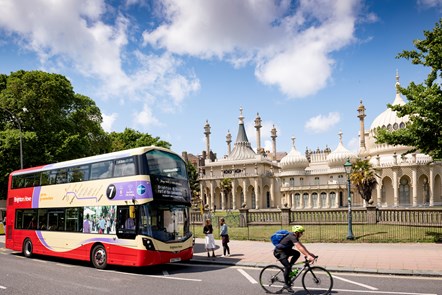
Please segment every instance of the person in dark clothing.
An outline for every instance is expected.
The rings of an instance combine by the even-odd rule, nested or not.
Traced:
[[[212,251],[212,257],[215,258],[215,247],[216,247],[214,238],[213,233],[213,228],[210,219],[206,219],[206,223],[203,229],[203,231],[205,235],[205,246],[207,253],[208,257],[210,257],[210,251]]]
[[[291,288],[289,275],[292,270],[292,266],[296,263],[297,259],[300,257],[301,253],[312,263],[313,263],[315,259],[315,255],[307,250],[305,246],[301,243],[300,239],[305,231],[304,227],[300,225],[296,225],[292,227],[292,232],[287,235],[281,240],[279,244],[275,246],[274,252],[274,256],[279,260],[284,267],[284,281],[285,279],[284,289],[291,293],[295,291]],[[295,246],[296,250],[293,248]],[[290,262],[289,257],[291,257]]]

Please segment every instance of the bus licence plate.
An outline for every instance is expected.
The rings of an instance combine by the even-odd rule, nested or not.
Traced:
[[[182,261],[181,260],[181,258],[171,258],[170,261],[171,263],[176,262]]]

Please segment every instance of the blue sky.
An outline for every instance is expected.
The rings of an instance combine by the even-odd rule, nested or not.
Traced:
[[[353,151],[357,150],[359,123],[356,110],[362,98],[366,107],[366,128],[395,99],[395,70],[399,71],[401,85],[406,86],[412,81],[419,83],[425,79],[429,69],[413,65],[407,60],[394,58],[400,51],[414,49],[413,40],[423,38],[423,30],[432,30],[441,17],[442,0],[385,0],[381,1],[333,0],[293,1],[277,0],[128,0],[124,1],[84,0],[0,0],[0,73],[7,74],[19,70],[41,70],[65,75],[71,82],[75,92],[91,97],[102,111],[105,131],[122,131],[127,127],[156,136],[171,143],[173,151],[200,154],[205,149],[204,126],[207,119],[211,126],[211,149],[221,157],[227,152],[225,138],[229,129],[234,140],[237,134],[239,110],[242,106],[250,143],[256,148],[254,120],[258,112],[262,120],[261,145],[270,148],[270,130],[274,124],[277,130],[277,151],[290,151],[292,136],[296,137],[296,148],[301,151],[329,146],[332,150],[337,147],[339,130],[343,132],[344,145]]]

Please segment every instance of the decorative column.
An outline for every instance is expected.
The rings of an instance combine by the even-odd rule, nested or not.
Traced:
[[[250,208],[251,208],[251,204],[248,204],[247,199],[247,193],[246,180],[244,177],[243,182],[243,186],[244,200],[247,204],[247,207]],[[242,207],[242,204],[241,205]]]
[[[206,120],[206,123],[204,127],[204,132],[206,139],[206,154],[210,161],[210,134],[211,134],[210,130],[211,128],[209,122],[208,124],[208,120]]]
[[[360,104],[358,108],[358,116],[357,116],[360,120],[360,150],[361,152],[365,152],[366,148],[365,143],[365,135],[364,118],[366,117],[365,112],[365,108],[362,102],[362,100],[360,100]]]
[[[220,194],[221,196],[221,208],[222,210],[226,210],[225,201],[225,195],[223,190],[222,189]]]
[[[256,136],[257,146],[257,154],[262,154],[261,141],[260,130],[262,126],[262,124],[261,126],[262,121],[259,115],[259,113],[257,113],[257,117],[255,119]]]
[[[254,180],[254,184],[255,200],[255,209],[259,209],[260,208],[259,204],[258,191],[258,180],[256,177]]]
[[[434,173],[433,165],[430,165],[429,177],[428,181],[429,181],[428,185],[429,185],[430,203],[429,206],[432,207],[434,206],[434,183],[433,179],[434,179],[433,173]]]
[[[272,177],[270,181],[270,189],[269,187],[270,193],[270,199],[271,207],[274,208],[276,207],[274,195],[274,177]]]
[[[394,196],[393,203],[394,207],[398,207],[399,201],[398,186],[398,182],[397,171],[395,170],[393,170],[393,188]]]
[[[272,150],[273,154],[273,160],[276,160],[276,142],[277,132],[275,127],[273,124],[273,128],[271,130],[272,146],[273,152]]]
[[[412,201],[413,207],[417,207],[418,203],[417,198],[418,191],[417,190],[417,167],[413,167],[412,170],[412,195],[413,193]]]
[[[236,191],[237,190],[236,183],[236,182],[233,178],[232,181],[232,196],[233,208],[231,209],[236,210],[237,208]],[[241,205],[240,203],[240,207],[241,209]]]
[[[226,140],[228,149],[228,155],[230,155],[231,151],[231,147],[232,137],[229,130],[228,131],[228,132],[226,136]]]
[[[377,183],[376,187],[377,199],[376,201],[377,207],[381,207],[382,201],[382,180],[380,176],[379,175],[375,175],[375,176]]]
[[[210,209],[211,207],[213,211],[213,205],[215,204],[214,195],[214,185],[213,181],[210,181]]]

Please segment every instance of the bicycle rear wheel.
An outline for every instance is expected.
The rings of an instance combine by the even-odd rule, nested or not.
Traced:
[[[302,279],[302,283],[303,287],[309,295],[329,294],[333,286],[333,279],[331,275],[325,268],[318,266],[314,266],[304,272]]]
[[[284,284],[284,270],[283,268],[276,265],[270,265],[264,268],[263,268],[260,274],[259,278],[259,282],[262,288],[268,293],[278,293],[282,291]]]

